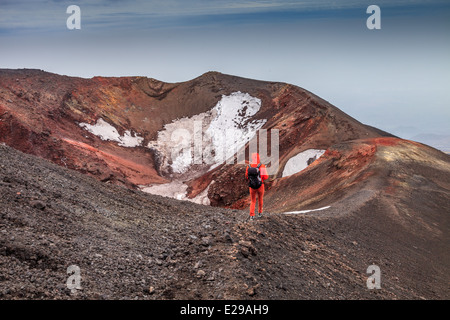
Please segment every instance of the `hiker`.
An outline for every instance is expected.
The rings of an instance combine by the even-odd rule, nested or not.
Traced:
[[[258,217],[262,217],[263,208],[264,182],[268,177],[267,171],[265,165],[260,163],[260,157],[258,153],[252,153],[252,159],[251,163],[247,166],[245,176],[248,181],[250,194],[251,198],[250,213],[250,219],[253,220],[255,215],[256,195],[258,195]]]

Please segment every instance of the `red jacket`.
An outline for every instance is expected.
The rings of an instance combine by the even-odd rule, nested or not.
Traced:
[[[251,167],[257,167],[257,166],[260,162],[260,157],[258,153],[252,153],[252,158]],[[266,180],[270,176],[268,176],[266,168],[264,164],[261,164],[260,168],[260,172],[262,181]],[[247,165],[245,176],[247,180],[248,178],[248,167]]]

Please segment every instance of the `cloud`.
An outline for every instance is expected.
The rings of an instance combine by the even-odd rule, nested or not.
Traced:
[[[107,28],[151,28],[181,24],[190,25],[194,23],[200,24],[213,21],[205,17],[218,17],[223,20],[227,17],[233,18],[238,15],[290,13],[294,12],[307,14],[313,12],[351,10],[365,8],[373,1],[342,0],[338,1],[324,0],[308,0],[300,1],[278,0],[246,0],[242,1],[232,0],[196,0],[192,1],[178,0],[127,0],[123,1],[109,0],[92,1],[80,0],[75,2],[81,8],[83,25],[96,29]],[[65,10],[73,1],[62,0],[58,1],[54,0],[41,1],[21,0],[17,1],[3,0],[0,4],[0,32],[50,32],[58,30],[64,25],[68,16]],[[423,5],[430,6],[447,5],[447,0],[414,1],[408,0],[377,0],[377,4],[382,8],[419,6]]]

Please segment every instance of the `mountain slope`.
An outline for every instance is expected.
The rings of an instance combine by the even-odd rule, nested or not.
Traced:
[[[435,184],[423,185],[419,176],[408,182],[416,185],[412,192],[401,197],[396,211],[388,199],[374,197],[354,210],[350,198],[338,206],[308,214],[268,214],[253,223],[247,220],[247,212],[199,205],[152,195],[105,183],[0,144],[0,294],[3,299],[30,298],[87,299],[331,299],[449,299],[448,193],[441,188],[449,185],[448,175],[442,179],[442,168],[434,168]],[[66,287],[67,269],[71,264],[80,267],[82,289],[73,293]],[[381,289],[371,290],[366,288],[367,268],[374,263],[381,268]],[[436,191],[440,192],[443,214],[431,206]],[[400,184],[394,183],[395,194],[406,190]],[[416,193],[429,192],[430,199],[418,198]],[[398,172],[390,175],[394,182],[402,174]],[[389,150],[384,150],[384,155],[389,156]],[[424,173],[431,169],[424,167]]]
[[[211,72],[192,80],[180,83],[165,83],[151,78],[133,77],[84,79],[57,75],[37,70],[4,70],[0,71],[0,140],[19,150],[48,159],[58,164],[96,177],[100,180],[135,188],[139,185],[168,183],[174,179],[170,166],[171,158],[166,166],[162,161],[167,156],[148,145],[157,139],[166,126],[180,119],[186,119],[208,112],[225,97],[241,91],[260,101],[260,109],[241,125],[257,121],[264,121],[263,130],[279,130],[279,169],[271,173],[271,179],[279,178],[287,161],[300,152],[310,149],[326,149],[337,143],[356,139],[380,137],[388,134],[360,123],[322,99],[303,89],[289,84],[259,81]],[[189,177],[177,177],[188,186],[186,197],[190,199],[203,192],[207,194],[208,200],[212,205],[240,208],[248,199],[244,179],[234,179],[235,188],[229,188],[229,177],[241,176],[241,165],[226,165],[211,169],[207,167],[191,168]],[[87,131],[88,126],[94,127],[100,123],[105,124],[109,139]],[[213,180],[224,182],[210,185]],[[123,143],[132,140],[132,144]]]
[[[172,84],[142,77],[80,79],[27,69],[21,70],[0,70],[0,149],[0,292],[2,298],[78,298],[207,299],[312,299],[319,298],[444,299],[449,298],[450,156],[426,145],[398,138],[357,121],[326,101],[303,89],[289,84],[259,81],[211,72],[189,81]],[[224,147],[213,137],[227,137],[228,128],[238,135],[237,144],[248,156],[251,143],[265,131],[279,133],[277,144],[268,143],[266,161],[276,147],[279,152],[279,166],[271,171],[266,186],[264,217],[255,221],[248,221],[249,194],[244,175],[246,162],[191,163],[185,153],[175,153],[171,150],[177,143],[172,137],[195,136],[196,127],[214,134],[203,146],[215,157],[212,146]],[[76,264],[81,270],[83,289],[72,293],[66,288],[67,268]],[[382,274],[381,290],[369,290],[366,285],[367,267],[377,264]],[[173,197],[212,205],[208,206],[146,194],[139,189],[161,192],[165,187]]]

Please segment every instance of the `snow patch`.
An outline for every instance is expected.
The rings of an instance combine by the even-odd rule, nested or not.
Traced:
[[[210,201],[207,196],[209,188],[213,181],[208,185],[209,186],[194,198],[187,198],[187,190],[188,186],[184,183],[179,181],[171,181],[173,182],[162,184],[157,184],[149,186],[140,186],[141,191],[152,194],[173,198],[179,200],[185,200],[200,204],[206,205],[210,205]]]
[[[206,205],[211,204],[207,194],[211,184],[193,199],[187,198],[187,185],[181,181],[192,179],[201,172],[205,172],[221,164],[245,146],[246,143],[253,139],[259,129],[266,123],[267,119],[252,120],[252,117],[261,109],[261,100],[250,95],[238,91],[227,96],[223,95],[216,105],[207,111],[193,116],[174,120],[158,132],[156,140],[148,143],[147,147],[153,150],[159,171],[164,174],[177,174],[172,182],[165,184],[146,186],[141,186],[141,190],[145,192]]]
[[[170,167],[174,173],[184,173],[193,163],[192,146],[197,135],[196,134],[195,129],[200,130],[200,133],[207,129],[204,125],[208,125],[211,121],[211,117],[210,113],[206,112],[200,114],[175,120],[172,123],[166,124],[162,130],[158,132],[156,141],[150,141],[147,146],[149,148],[157,151],[160,161],[160,166],[163,171],[166,171]],[[195,127],[200,123],[200,129]]]
[[[253,138],[258,130],[266,123],[266,119],[251,121],[251,117],[255,115],[260,109],[261,105],[261,100],[251,96],[247,93],[242,93],[240,91],[232,93],[228,96],[223,95],[221,99],[212,110],[215,116],[205,133],[211,138],[212,147],[215,151],[214,160],[216,167],[241,149],[249,141]]]
[[[307,167],[313,162],[324,154],[326,150],[314,149],[308,149],[290,158],[287,162],[282,173],[282,177],[286,177],[294,174],[299,172],[303,170]]]
[[[99,137],[103,140],[107,140],[114,141],[118,142],[120,146],[129,147],[133,147],[140,146],[145,138],[140,137],[136,134],[132,135],[130,130],[125,131],[123,136],[120,135],[116,128],[111,125],[105,121],[100,117],[95,124],[91,125],[87,123],[80,123],[79,126]]]
[[[176,181],[171,181],[173,182],[162,184],[157,184],[149,186],[141,186],[141,190],[144,192],[162,196],[173,198],[180,200],[186,200],[187,185],[182,182]]]
[[[211,181],[207,188],[200,193],[195,197],[191,199],[186,199],[195,203],[206,205],[210,205],[210,200],[208,197],[208,192],[211,185],[212,183],[213,185],[214,181],[215,180]]]
[[[296,211],[284,212],[284,214],[298,214],[307,213],[315,211],[319,211],[324,210],[330,208],[330,206],[325,206],[327,207],[322,207],[322,208],[306,210]]]
[[[160,162],[160,168],[167,173],[167,169],[171,168],[172,172],[180,174],[187,172],[193,164],[210,165],[211,169],[221,164],[241,149],[246,143],[252,139],[267,120],[251,120],[251,117],[259,111],[261,106],[261,100],[251,96],[247,93],[235,92],[227,96],[223,95],[220,101],[209,111],[196,115],[175,120],[171,123],[165,125],[158,133],[156,141],[150,141],[147,147],[157,151]]]

